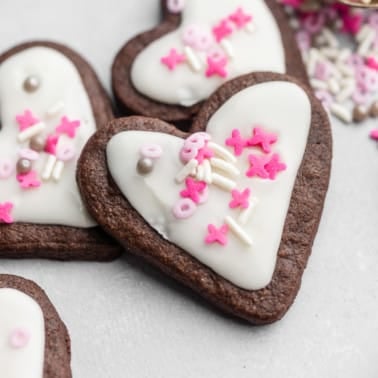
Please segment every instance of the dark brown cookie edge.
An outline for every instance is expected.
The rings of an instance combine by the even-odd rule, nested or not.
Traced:
[[[55,225],[44,225],[19,223],[8,225],[0,224],[0,258],[46,258],[64,260],[80,259],[85,260],[107,261],[118,257],[122,251],[118,245],[98,227],[84,229]],[[78,54],[66,46],[57,43],[45,41],[31,41],[16,46],[0,55],[0,64],[13,55],[32,47],[47,47],[59,51],[75,64],[89,97],[97,128],[104,126],[107,122],[114,118],[110,100],[94,71],[87,61]]]
[[[136,114],[156,118],[170,122],[183,129],[188,129],[190,122],[200,110],[202,103],[198,103],[191,107],[164,104],[148,98],[136,90],[132,83],[130,75],[132,65],[138,54],[150,44],[164,35],[169,33],[177,29],[181,22],[181,16],[170,13],[166,6],[166,1],[161,0],[161,4],[163,12],[163,21],[156,28],[138,35],[126,43],[117,54],[113,63],[112,70],[112,84],[113,92],[121,114],[126,115]],[[267,5],[275,18],[280,31],[285,52],[286,68],[287,74],[297,78],[307,85],[308,79],[304,65],[292,31],[288,23],[287,17],[281,5],[273,0],[266,0]]]
[[[45,324],[45,345],[44,368],[43,378],[72,378],[70,363],[71,358],[70,339],[67,329],[53,305],[50,301],[43,289],[33,282],[17,276],[0,274],[0,288],[9,288],[19,290],[35,300],[39,305],[43,312]]]
[[[203,131],[208,120],[225,101],[244,88],[260,83],[278,80],[292,82],[300,86],[307,94],[312,106],[312,120],[306,149],[295,183],[281,241],[275,270],[271,283],[261,290],[249,291],[237,287],[215,273],[180,248],[162,238],[155,230],[151,228],[126,199],[115,184],[107,169],[105,149],[109,140],[116,134],[125,130],[144,130],[162,132],[182,137],[187,135],[168,124],[158,120],[141,117],[131,117],[112,121],[107,128],[99,131],[88,143],[79,162],[78,180],[81,191],[91,213],[103,227],[128,249],[191,288],[217,306],[230,313],[256,324],[268,324],[280,319],[286,312],[294,300],[299,288],[303,272],[307,263],[318,227],[329,182],[332,153],[332,141],[328,118],[321,105],[311,92],[298,81],[285,75],[269,73],[254,73],[232,80],[219,89],[204,105],[192,127],[191,132]]]

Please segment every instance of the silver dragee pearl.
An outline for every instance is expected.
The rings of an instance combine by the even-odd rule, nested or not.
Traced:
[[[22,158],[24,159],[19,159],[17,163],[17,173],[22,174],[26,174],[30,172],[32,168],[32,163],[30,160],[26,159]]]
[[[35,135],[30,141],[29,145],[31,149],[37,152],[39,152],[43,151],[45,145],[45,141],[44,138],[38,135]]]
[[[139,174],[144,175],[149,173],[153,170],[154,166],[154,161],[148,158],[140,158],[137,164],[137,170]]]
[[[31,93],[35,92],[40,86],[40,81],[38,77],[36,76],[30,76],[26,78],[23,84],[23,87],[26,92]]]

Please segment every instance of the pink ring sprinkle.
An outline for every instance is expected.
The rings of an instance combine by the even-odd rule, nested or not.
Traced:
[[[31,161],[35,161],[39,159],[39,153],[31,149],[27,148],[24,148],[19,151],[19,155],[20,157]]]
[[[173,212],[174,216],[178,219],[186,219],[192,216],[196,210],[197,206],[196,205],[191,199],[187,198],[183,198],[178,201],[175,205],[173,209]]]
[[[186,0],[167,0],[167,6],[168,10],[172,13],[179,13],[184,9]]]
[[[0,159],[0,179],[6,179],[10,177],[13,173],[15,169],[15,166],[10,159]]]
[[[195,158],[197,158],[196,157],[198,153],[198,149],[194,147],[185,147],[185,146],[181,149],[180,153],[180,157],[182,161],[182,162],[186,163]]]
[[[146,144],[140,149],[140,153],[143,157],[153,159],[157,159],[161,157],[163,152],[163,151],[160,145],[156,144]]]
[[[11,331],[9,338],[9,344],[12,348],[19,349],[26,347],[29,342],[31,335],[29,331],[27,329],[23,328],[15,328],[15,329]]]
[[[209,31],[205,29],[200,26],[194,24],[186,27],[183,33],[182,39],[185,45],[189,46],[195,50],[202,51],[207,51],[210,47],[214,45],[215,41],[212,35]]]
[[[74,148],[72,145],[67,144],[60,147],[58,148],[56,154],[57,159],[64,162],[67,161],[71,160],[76,156]]]
[[[191,147],[199,149],[203,148],[205,146],[206,142],[208,139],[201,133],[197,133],[190,135],[185,141],[184,143],[184,147]]]

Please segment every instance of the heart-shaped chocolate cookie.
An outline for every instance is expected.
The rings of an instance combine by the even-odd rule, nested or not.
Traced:
[[[78,182],[88,209],[101,226],[129,250],[144,258],[225,310],[256,324],[269,323],[281,318],[295,298],[317,229],[329,180],[332,145],[328,119],[321,105],[310,92],[295,80],[283,75],[268,73],[256,73],[235,79],[221,87],[204,105],[188,134],[179,131],[174,127],[156,119],[132,117],[112,121],[90,139],[79,162]]]
[[[42,289],[31,281],[16,276],[6,275],[0,275],[0,354],[1,378],[53,378],[71,378],[70,357],[70,340],[67,329],[53,306]]]
[[[1,119],[0,140],[0,257],[41,257],[61,259],[86,259],[105,260],[116,257],[120,252],[119,248],[96,224],[84,207],[77,185],[75,175],[77,160],[86,141],[96,130],[113,117],[110,102],[91,67],[82,58],[67,47],[47,42],[34,42],[18,46],[0,55],[0,115]]]
[[[205,100],[223,83],[238,76],[259,71],[270,71],[280,73],[286,73],[307,83],[306,73],[291,30],[281,5],[273,0],[220,0],[214,1],[192,0],[162,0],[163,22],[153,30],[140,34],[128,42],[120,51],[114,61],[112,72],[114,94],[125,114],[133,113],[178,123],[190,120],[199,111],[201,102]]]

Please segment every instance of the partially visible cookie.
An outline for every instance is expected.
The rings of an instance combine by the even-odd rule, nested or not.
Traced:
[[[87,212],[80,196],[75,177],[76,165],[82,149],[89,137],[99,128],[113,117],[111,104],[94,71],[84,59],[65,46],[49,42],[30,42],[18,46],[0,55],[0,102],[1,106],[0,155],[0,257],[23,258],[38,257],[59,259],[108,260],[120,255],[120,249],[97,225]]]
[[[199,111],[201,102],[205,100],[223,83],[238,76],[257,71],[271,71],[281,73],[286,73],[307,83],[307,78],[301,57],[281,5],[273,0],[220,0],[214,1],[192,0],[162,0],[163,19],[160,25],[152,30],[138,35],[124,45],[116,56],[112,71],[112,82],[114,94],[124,115],[135,114],[154,117],[167,121],[183,124],[193,118]]]
[[[43,290],[31,281],[16,276],[6,275],[0,275],[0,362],[2,378],[71,378],[70,357],[70,341],[67,329]]]
[[[309,257],[320,219],[328,186],[332,152],[332,142],[328,118],[321,105],[308,89],[296,80],[284,75],[269,73],[257,73],[238,78],[225,84],[204,104],[189,133],[183,133],[173,126],[153,118],[133,117],[114,120],[92,137],[85,148],[79,163],[78,176],[79,186],[89,210],[101,226],[129,250],[189,287],[225,311],[256,324],[271,323],[281,318],[291,305],[299,289],[302,276]]]

